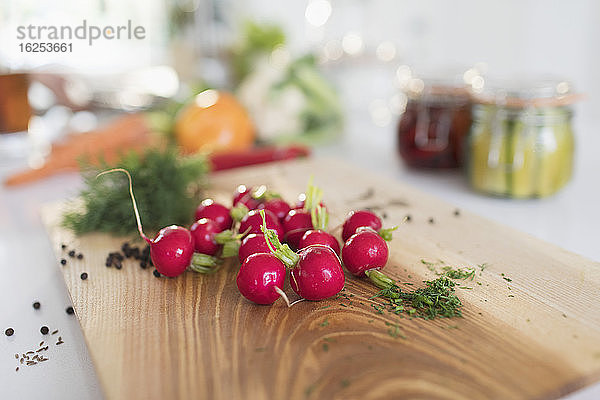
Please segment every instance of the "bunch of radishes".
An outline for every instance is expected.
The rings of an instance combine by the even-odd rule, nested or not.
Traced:
[[[133,192],[130,174],[125,169],[114,169],[101,174],[118,171],[126,173],[129,179],[129,189],[140,236],[150,245],[150,253],[153,264],[162,275],[173,277],[180,275],[188,268],[203,273],[211,273],[217,270],[223,258],[237,256],[241,264],[237,279],[237,286],[243,296],[257,304],[273,304],[280,296],[290,305],[283,289],[288,269],[291,288],[302,298],[308,300],[321,300],[339,293],[344,286],[345,279],[342,267],[342,261],[348,271],[357,276],[370,276],[369,272],[383,268],[388,260],[388,249],[386,241],[391,239],[391,233],[395,228],[382,230],[382,222],[374,213],[364,210],[351,212],[343,225],[342,232],[343,246],[339,260],[340,248],[337,238],[327,231],[328,211],[322,200],[322,191],[310,183],[305,194],[300,195],[296,204],[291,206],[264,186],[251,188],[241,185],[235,191],[231,209],[210,199],[205,200],[196,208],[195,221],[189,229],[173,225],[161,229],[153,240],[144,234]]]
[[[328,215],[326,206],[321,202],[322,191],[309,183],[306,193],[300,195],[296,206],[292,207],[280,198],[255,203],[251,188],[239,187],[233,203],[242,202],[248,207],[256,207],[241,220],[240,231],[246,228],[250,234],[243,239],[238,254],[241,265],[237,278],[238,289],[248,299],[259,304],[271,304],[281,296],[290,305],[283,291],[287,268],[290,272],[290,287],[301,297],[308,300],[320,300],[333,296],[342,290],[345,280],[339,255],[340,247],[337,238],[327,231]],[[341,252],[343,261],[348,271],[358,276],[365,276],[367,271],[384,268],[388,258],[388,247],[385,239],[391,239],[391,233],[395,228],[382,230],[382,222],[374,213],[364,210],[351,212],[343,226],[342,237],[345,243]]]

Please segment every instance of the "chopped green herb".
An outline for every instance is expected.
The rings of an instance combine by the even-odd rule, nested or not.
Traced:
[[[325,337],[327,338],[323,338],[323,340],[329,343],[333,343],[337,341],[336,340],[335,338]]]
[[[474,280],[475,274],[475,268],[469,268],[455,269],[449,266],[442,267],[442,273],[438,273],[438,275],[444,275],[452,279],[460,279],[465,280],[467,279]]]
[[[324,352],[327,352],[329,349],[329,345],[327,343],[323,343],[322,347]]]
[[[380,272],[372,269],[368,274],[369,278],[382,290],[372,297],[378,297],[385,298],[389,302],[384,306],[389,310],[394,312],[397,306],[402,305],[404,313],[410,316],[414,316],[426,319],[433,319],[439,317],[454,317],[461,316],[462,303],[455,294],[455,289],[456,283],[446,276],[441,276],[435,280],[425,281],[425,287],[410,291],[404,291],[399,287],[390,279]],[[383,306],[372,305],[378,313],[383,314]]]
[[[348,387],[350,385],[350,381],[347,379],[343,379],[340,383],[343,388]]]
[[[328,319],[326,319],[321,323],[320,324],[321,327],[325,327],[329,325],[329,323]]]
[[[399,325],[386,322],[385,324],[389,327],[388,332],[388,333],[391,337],[396,338],[401,337],[399,338],[405,339],[407,338],[403,333],[401,330]]]
[[[435,272],[435,267],[436,263],[429,262],[423,259],[420,259],[421,263],[425,265],[430,271]]]
[[[320,307],[319,309],[323,310],[331,307],[331,305],[327,305],[327,306]]]

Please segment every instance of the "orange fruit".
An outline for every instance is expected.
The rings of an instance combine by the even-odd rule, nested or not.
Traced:
[[[184,153],[209,152],[222,152],[234,150],[243,150],[251,147],[255,139],[255,130],[250,118],[244,107],[229,93],[213,90],[206,90],[197,95],[192,103],[185,107],[177,117],[174,130],[176,139]]]

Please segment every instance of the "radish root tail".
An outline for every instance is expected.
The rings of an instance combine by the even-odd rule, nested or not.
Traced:
[[[150,244],[152,242],[144,233],[142,229],[142,225],[141,220],[133,191],[132,184],[132,179],[130,173],[126,170],[122,168],[114,168],[100,173],[96,175],[96,179],[103,175],[115,172],[122,172],[126,174],[128,178],[129,184],[129,190],[131,198],[137,225],[140,235],[146,242]]]
[[[274,289],[285,302],[286,303],[288,308],[291,307],[290,302],[287,296],[284,291],[277,286],[274,286]]]

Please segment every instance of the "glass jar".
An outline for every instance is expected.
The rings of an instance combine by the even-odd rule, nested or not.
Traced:
[[[569,105],[576,99],[576,95],[569,93],[569,84],[563,81],[520,84],[513,85],[516,89],[487,88],[481,95],[477,96],[473,114],[474,118],[468,139],[467,152],[467,172],[470,185],[477,191],[499,196],[515,198],[530,198],[543,197],[553,194],[565,185],[571,177],[574,151],[574,138],[571,123],[573,113]]]
[[[413,167],[434,168],[458,168],[462,163],[463,144],[471,124],[471,101],[470,94],[464,83],[456,84],[451,80],[424,80],[416,79],[411,82],[412,89],[407,94],[408,99],[405,111],[402,115],[398,127],[398,151],[406,164]]]

